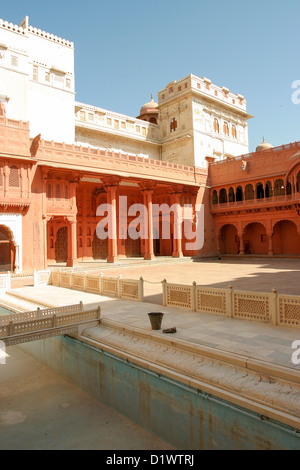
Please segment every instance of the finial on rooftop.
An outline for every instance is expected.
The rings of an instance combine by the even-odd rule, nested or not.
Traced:
[[[27,16],[26,15],[20,24],[21,27],[23,27],[23,29],[28,29],[29,23],[29,17]]]

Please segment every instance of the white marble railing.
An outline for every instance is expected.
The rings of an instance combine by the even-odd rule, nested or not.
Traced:
[[[32,340],[41,339],[59,334],[74,333],[79,332],[78,328],[86,326],[95,322],[99,323],[101,312],[100,306],[84,309],[82,302],[78,304],[59,307],[54,307],[47,309],[38,309],[34,311],[28,312],[5,315],[0,317],[0,337],[3,342],[8,345],[18,344]]]
[[[137,280],[131,279],[123,279],[121,276],[117,278],[111,277],[107,277],[102,274],[98,275],[92,274],[85,272],[76,272],[53,269],[51,275],[51,281],[52,285],[79,290],[106,296],[138,301],[143,301],[143,277]]]
[[[169,284],[165,279],[162,283],[163,287],[163,305],[173,307],[184,308],[203,313],[212,313],[234,318],[266,322],[281,326],[285,326],[300,327],[300,296],[277,294],[276,288],[269,293],[235,290],[230,285],[227,289],[221,288],[214,288],[197,285],[195,281],[192,285]]]
[[[37,287],[46,285],[50,284],[51,280],[51,270],[34,270],[34,275],[33,273],[34,281],[34,287]]]
[[[0,294],[3,293],[4,293],[9,290],[10,290],[11,282],[11,277],[10,272],[6,273],[0,273]]]

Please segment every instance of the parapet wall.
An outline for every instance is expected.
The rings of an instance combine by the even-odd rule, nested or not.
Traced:
[[[191,74],[178,81],[174,81],[170,83],[163,89],[158,92],[158,104],[161,105],[178,95],[184,94],[187,90],[191,90],[197,94],[207,97],[227,105],[236,111],[246,113],[246,101],[243,95],[231,93],[227,87],[222,86],[222,87],[212,84],[210,79],[204,77],[200,78],[192,74]]]
[[[30,33],[52,41],[71,48],[74,48],[74,43],[62,38],[32,26],[25,27],[25,22],[20,23],[23,24],[19,26],[7,21],[0,19],[0,28],[2,28],[24,36]]]
[[[243,155],[234,158],[230,158],[209,164],[209,173],[212,186],[223,184],[227,184],[235,182],[238,183],[244,180],[259,178],[269,178],[273,175],[281,175],[286,174],[295,163],[299,160],[300,154],[300,141],[288,144]]]

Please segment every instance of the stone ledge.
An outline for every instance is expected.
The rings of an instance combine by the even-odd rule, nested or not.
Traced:
[[[83,342],[147,369],[186,385],[200,390],[261,415],[300,430],[300,395],[299,372],[267,362],[205,346],[192,344],[179,339],[160,336],[160,332],[149,332],[136,328],[129,327],[118,322],[103,319],[99,327],[86,329],[79,338]]]

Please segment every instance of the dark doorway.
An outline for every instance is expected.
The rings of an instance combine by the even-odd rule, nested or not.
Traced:
[[[95,229],[92,245],[93,257],[95,259],[107,259],[108,253],[108,238],[104,239],[98,238],[97,234]]]
[[[0,272],[9,271],[13,271],[15,267],[14,268],[15,252],[15,246],[11,239],[11,235],[8,229],[4,226],[0,226]]]
[[[61,227],[57,232],[55,246],[55,256],[56,262],[67,262],[68,256],[68,228],[66,227]]]

